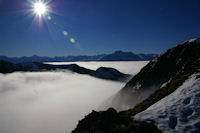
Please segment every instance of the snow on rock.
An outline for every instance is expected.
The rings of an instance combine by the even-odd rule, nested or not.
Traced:
[[[157,57],[150,62],[152,62],[151,69],[153,69],[157,63],[158,61],[158,57]]]
[[[180,64],[179,63],[182,59],[181,58],[177,60],[179,61],[176,62],[176,64]]]
[[[192,38],[192,39],[184,41],[179,44],[178,44],[175,46],[167,50],[160,54],[160,56],[161,56],[167,53],[168,50],[169,52],[167,56],[168,58],[172,55],[171,54],[176,47],[184,44],[188,42],[189,43],[197,42],[195,43],[199,44],[200,42],[200,38]],[[185,49],[183,49],[183,51],[179,54],[182,54],[183,53]]]
[[[200,38],[193,38],[191,39],[183,42],[180,44],[183,44],[187,42],[191,43],[196,42],[198,45],[200,42]]]
[[[200,133],[200,78],[195,78],[200,75],[200,72],[199,74],[195,74],[193,75],[187,80],[174,92],[156,103],[151,106],[146,110],[140,113],[133,117],[137,120],[144,120],[148,122],[155,123],[158,127],[160,129],[165,133],[178,132],[182,133],[183,132],[187,132]]]
[[[194,42],[199,43],[200,42],[200,38],[194,38],[184,41],[181,43],[179,44],[183,44],[187,42],[191,43]]]
[[[162,84],[160,88],[162,88],[166,86],[169,82],[166,82]]]
[[[193,39],[188,40],[188,42],[193,42],[197,40],[197,38],[193,38]]]
[[[170,80],[166,82],[163,83],[160,88],[166,87],[167,85],[167,84],[171,82],[171,77]]]

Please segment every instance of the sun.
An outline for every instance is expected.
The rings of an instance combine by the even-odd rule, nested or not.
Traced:
[[[34,7],[33,5],[34,9],[34,13],[38,15],[39,16],[41,16],[47,13],[48,9],[47,10],[47,5],[45,3],[41,2],[38,2],[34,3]]]

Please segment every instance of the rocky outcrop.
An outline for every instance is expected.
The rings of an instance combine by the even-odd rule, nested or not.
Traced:
[[[117,113],[117,111],[112,108],[110,108],[106,111],[99,112],[93,111],[82,120],[81,120],[76,128],[72,133],[148,133],[161,133],[161,132],[157,127],[152,124],[146,123],[147,122],[136,121],[134,120],[129,116],[122,113]]]

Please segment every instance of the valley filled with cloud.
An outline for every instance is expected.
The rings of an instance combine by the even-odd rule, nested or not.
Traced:
[[[74,129],[78,122],[82,118],[93,110],[98,110],[100,105],[110,97],[119,91],[125,84],[120,82],[99,79],[86,75],[82,75],[68,71],[52,71],[50,72],[17,72],[9,74],[0,74],[0,132],[7,133],[40,133],[62,133],[69,132]],[[122,70],[129,64],[124,63],[117,66]],[[136,70],[140,71],[142,64],[138,65]],[[125,71],[130,71],[131,69],[129,66],[127,70]],[[112,63],[116,65],[118,63]],[[103,66],[108,66],[104,64]],[[143,64],[147,62],[143,62]]]

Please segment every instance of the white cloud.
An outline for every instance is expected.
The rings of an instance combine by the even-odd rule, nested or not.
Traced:
[[[111,96],[115,94],[126,84],[122,83],[93,78],[87,75],[81,75],[67,71],[65,72],[34,72],[30,73],[18,72],[10,74],[0,74],[0,133],[67,133],[74,129],[78,122],[82,118],[93,110],[98,110],[100,105],[106,101]],[[114,67],[122,72],[132,74],[136,74],[147,62],[78,62],[72,62],[81,66],[95,70],[96,69],[101,66],[108,67]]]
[[[0,133],[60,133],[69,132],[74,129],[80,119],[81,119],[86,115],[93,110],[97,110],[99,105],[109,97],[118,91],[124,84],[116,82],[108,81],[103,80],[94,78],[86,75],[80,75],[75,73],[67,72],[42,72],[23,73],[19,73],[5,74],[7,75],[0,74]]]

